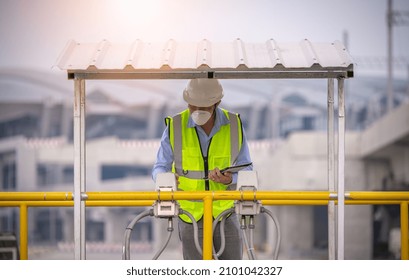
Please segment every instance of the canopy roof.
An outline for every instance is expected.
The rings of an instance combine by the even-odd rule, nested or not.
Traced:
[[[353,62],[345,47],[338,41],[331,43],[313,43],[306,39],[298,43],[279,43],[272,39],[259,43],[246,43],[239,39],[229,42],[211,42],[205,39],[199,42],[178,42],[172,39],[165,42],[145,42],[138,40],[132,43],[112,43],[106,40],[96,43],[79,43],[73,40],[69,41],[67,45],[56,62],[56,66],[63,70],[67,70],[69,78],[98,79],[179,79],[202,78],[238,79],[281,78],[347,78],[353,76]]]

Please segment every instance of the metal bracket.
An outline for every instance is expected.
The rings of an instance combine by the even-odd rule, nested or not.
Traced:
[[[88,199],[88,195],[86,193],[82,192],[80,196],[81,197],[81,201],[84,201]]]

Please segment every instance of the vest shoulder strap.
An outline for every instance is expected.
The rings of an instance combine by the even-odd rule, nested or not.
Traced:
[[[181,114],[179,114],[173,117],[173,138],[174,136],[173,144],[174,164],[176,169],[176,173],[180,175],[178,172],[179,167],[182,167],[182,118]]]
[[[239,114],[233,113],[223,109],[223,110],[228,117],[230,122],[230,128],[231,150],[231,163],[233,166],[236,161],[241,148],[242,142],[242,125],[241,120]]]

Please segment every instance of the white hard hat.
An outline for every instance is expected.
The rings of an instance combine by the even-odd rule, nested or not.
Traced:
[[[189,82],[186,88],[183,93],[183,97],[186,102],[191,105],[198,107],[209,107],[215,104],[221,100],[223,96],[223,89],[220,83],[217,79],[193,79],[189,81]]]

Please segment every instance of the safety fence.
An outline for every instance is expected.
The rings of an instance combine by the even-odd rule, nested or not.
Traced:
[[[277,205],[286,206],[307,205],[311,206],[318,205],[328,205],[331,200],[337,204],[337,194],[326,191],[219,191],[187,192],[183,191],[167,192],[154,191],[150,192],[137,191],[139,192],[87,192],[82,195],[86,207],[131,207],[152,206],[155,201],[194,200],[202,200],[204,204],[204,213],[203,222],[204,226],[203,253],[203,259],[212,259],[212,205],[214,200],[260,201],[262,205]],[[19,207],[20,223],[20,257],[23,261],[28,259],[28,207],[74,207],[73,192],[1,192],[0,197],[0,207]],[[362,192],[352,191],[345,194],[345,205],[400,205],[401,251],[401,260],[409,260],[409,239],[408,235],[409,227],[408,207],[409,203],[409,192]]]

